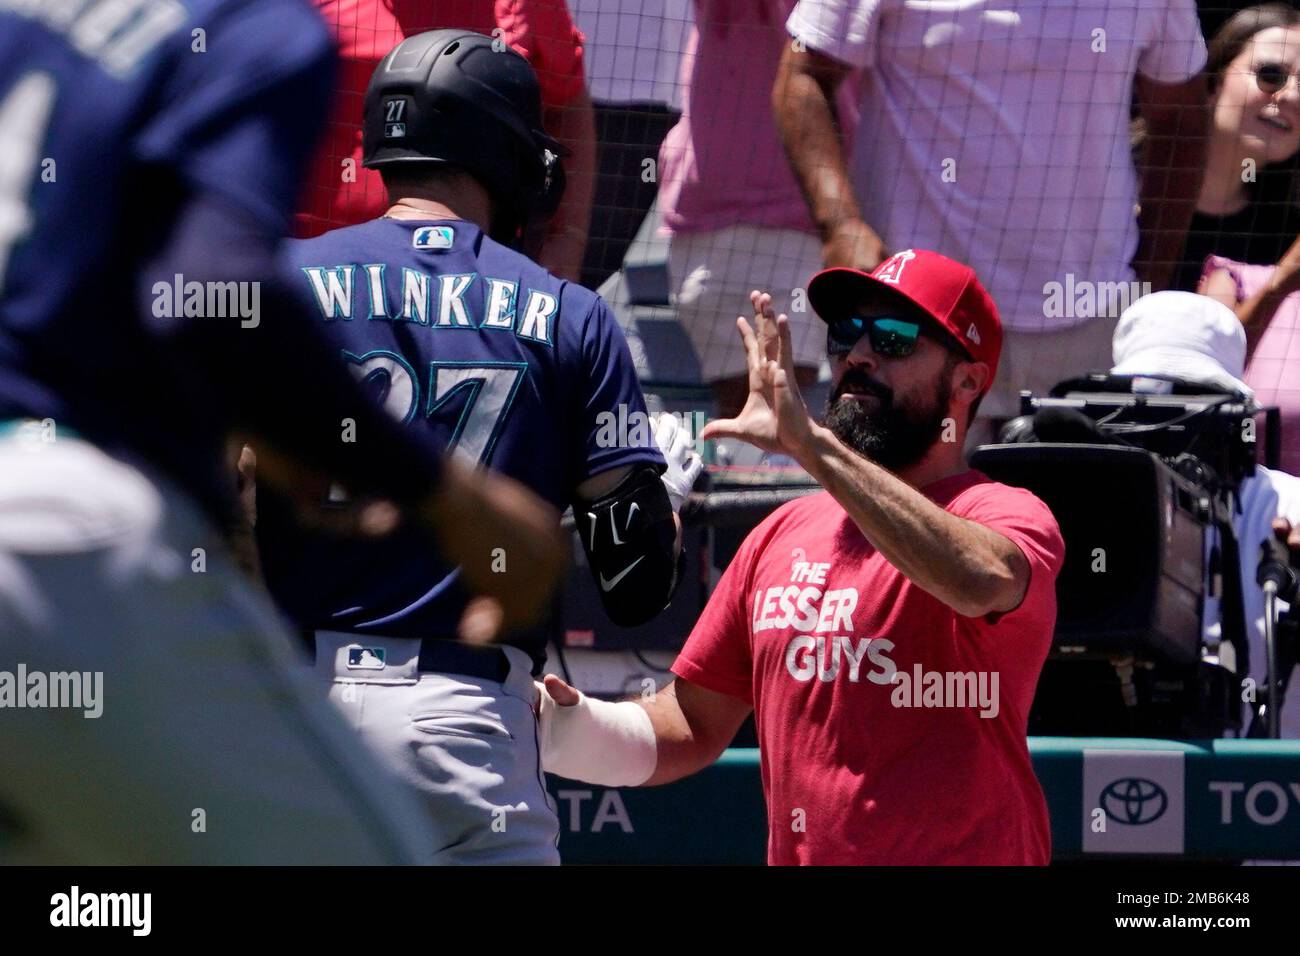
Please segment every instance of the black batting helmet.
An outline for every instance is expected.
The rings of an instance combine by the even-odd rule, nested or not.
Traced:
[[[540,85],[530,64],[502,41],[459,28],[424,32],[405,39],[386,55],[372,75],[364,101],[363,166],[377,169],[403,163],[431,161],[455,165],[483,183],[494,203],[493,236],[510,242],[530,219],[553,212],[564,190],[560,145],[542,131]]]

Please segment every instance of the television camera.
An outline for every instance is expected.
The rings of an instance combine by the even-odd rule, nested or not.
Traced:
[[[1277,713],[1296,650],[1295,620],[1267,621],[1268,680],[1257,693],[1242,693],[1251,655],[1243,600],[1242,559],[1234,526],[1242,483],[1253,477],[1261,443],[1264,463],[1275,463],[1280,448],[1278,410],[1260,408],[1238,396],[1175,380],[1096,373],[1058,384],[1047,398],[1021,392],[1021,415],[1004,425],[997,444],[978,447],[970,463],[996,480],[1028,488],[1045,501],[1057,517],[1066,545],[1065,563],[1057,583],[1058,623],[1030,718],[1030,734],[1191,737],[1219,737],[1230,729],[1253,736],[1277,735]],[[1260,572],[1278,579],[1272,589],[1280,599],[1294,598],[1294,574],[1274,552],[1260,561]]]

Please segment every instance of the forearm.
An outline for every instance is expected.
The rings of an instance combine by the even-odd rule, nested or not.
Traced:
[[[851,451],[824,427],[814,426],[800,463],[835,498],[873,546],[906,577],[963,616],[974,617],[1015,608],[1023,597],[1024,559],[1014,544],[989,528],[948,513],[917,490],[878,465]]]
[[[594,111],[588,92],[584,91],[566,106],[547,109],[546,128],[571,154],[564,160],[566,181],[564,198],[547,229],[542,255],[544,265],[561,277],[577,280],[588,238],[595,185],[597,153]]]
[[[853,192],[838,131],[833,97],[836,80],[828,78],[821,79],[798,67],[800,55],[787,46],[772,95],[772,102],[776,123],[784,149],[813,219],[824,241],[844,222],[861,220],[861,213]]]
[[[544,684],[541,689],[540,719],[543,768],[547,771],[572,779],[607,786],[649,786],[672,782],[708,767],[726,748],[752,708],[741,700],[712,692],[678,679],[652,694],[617,702],[594,700],[562,684],[565,703],[558,704]],[[685,704],[680,694],[690,698]]]
[[[679,582],[680,528],[668,494],[654,466],[640,465],[632,469],[619,469],[627,475],[612,488],[592,501],[580,498],[572,503],[575,521],[593,581],[597,586],[603,607],[611,621],[626,628],[647,624],[669,604]]]
[[[1205,293],[1229,304],[1244,327],[1247,343],[1247,363],[1251,359],[1260,340],[1268,329],[1282,303],[1291,295],[1300,290],[1300,239],[1297,239],[1282,257],[1264,286],[1241,303],[1234,302],[1237,292],[1236,282],[1225,270],[1219,269],[1206,284]]]
[[[1202,277],[1197,292],[1222,304],[1232,310],[1244,328],[1247,346],[1246,361],[1248,365],[1258,343],[1284,299],[1295,288],[1285,288],[1276,274],[1266,286],[1244,300],[1237,300],[1240,292],[1236,279],[1223,266]]]
[[[1296,289],[1270,283],[1270,285],[1260,290],[1243,302],[1237,305],[1234,310],[1245,331],[1247,346],[1246,361],[1249,363],[1261,338],[1271,324],[1273,318],[1283,302]]]
[[[440,458],[406,439],[401,428],[356,382],[309,311],[310,305],[300,297],[275,262],[276,238],[250,216],[216,200],[195,199],[184,209],[169,244],[142,273],[141,296],[147,296],[156,279],[169,281],[177,273],[192,281],[244,282],[257,293],[258,312],[246,323],[224,318],[154,318],[152,331],[236,424],[305,464],[326,470],[358,491],[370,491],[409,504],[426,498],[442,471]],[[312,415],[301,414],[302,396],[312,396]],[[343,440],[347,420],[353,422],[355,441]]]
[[[698,772],[711,765],[725,749],[727,742],[721,744],[693,733],[677,698],[677,683],[674,681],[656,693],[639,698],[634,702],[649,715],[655,735],[656,747],[656,765],[653,773],[643,785],[651,786],[670,783]]]

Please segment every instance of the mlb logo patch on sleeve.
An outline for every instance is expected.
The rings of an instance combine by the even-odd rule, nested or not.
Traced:
[[[447,226],[419,227],[413,234],[413,247],[417,249],[451,249],[454,238],[454,228]]]

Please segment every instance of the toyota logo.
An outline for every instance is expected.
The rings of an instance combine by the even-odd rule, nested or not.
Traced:
[[[1164,789],[1150,779],[1132,777],[1117,779],[1104,788],[1101,794],[1101,804],[1107,816],[1116,822],[1131,825],[1143,825],[1151,823],[1160,818],[1168,807],[1168,797]]]

